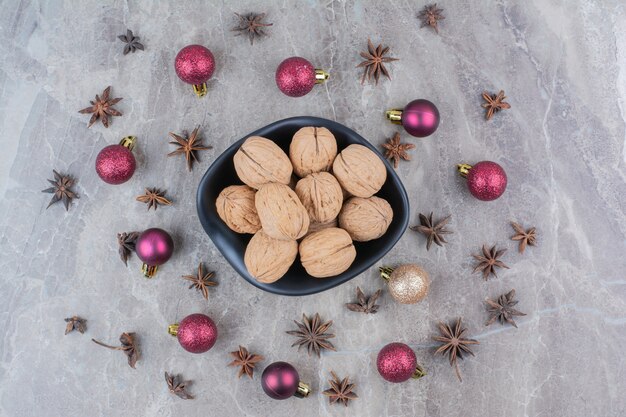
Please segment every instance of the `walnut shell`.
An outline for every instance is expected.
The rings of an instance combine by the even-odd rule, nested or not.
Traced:
[[[267,183],[274,182],[285,184],[289,184],[292,172],[292,166],[290,161],[286,154],[277,144],[270,140],[259,136],[252,136],[245,141],[233,157],[234,166],[238,176],[245,184],[253,188],[257,189],[262,185]]]
[[[345,202],[339,216],[339,226],[348,232],[352,239],[355,241],[363,242],[379,238],[385,234],[393,218],[393,211],[387,200],[374,196],[369,198],[354,197]]]
[[[255,206],[263,229],[267,235],[276,239],[287,240],[295,240],[305,235],[308,230],[310,220],[306,209],[302,204],[294,191],[290,189],[287,185],[275,183],[270,183],[262,186],[257,192],[255,198]]]
[[[262,228],[255,206],[255,190],[245,185],[234,185],[227,187],[221,191],[216,201],[216,208],[219,216],[227,225],[232,230],[238,233],[248,233],[253,234]]]
[[[355,259],[356,255],[356,250],[349,235],[345,230],[335,227],[331,227],[318,231],[307,236],[301,241],[299,249],[301,263],[309,275],[319,278],[329,277],[337,275],[347,270]]]
[[[251,239],[246,249],[244,257],[244,262],[249,273],[258,281],[264,283],[271,283],[276,281],[282,277],[288,270],[293,263],[298,253],[298,245],[296,241],[291,241],[274,239],[269,236],[261,229]]]
[[[334,135],[327,129],[323,127],[304,127],[297,131],[292,139],[289,150],[289,156],[296,174],[302,178],[310,174],[325,171],[329,171],[337,154],[337,144]]]
[[[332,174],[325,172],[320,172],[311,174],[300,180],[296,185],[295,192],[306,209],[311,220],[320,223],[325,223],[330,221],[336,217],[340,212],[343,201],[343,195],[341,187],[336,179]]]
[[[387,172],[384,164],[376,153],[363,145],[353,144],[345,148],[335,159],[333,165],[333,173],[343,188],[353,196],[366,198],[371,196],[378,192],[386,180]]]

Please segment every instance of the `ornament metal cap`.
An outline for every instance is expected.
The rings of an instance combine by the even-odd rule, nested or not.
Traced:
[[[193,90],[194,92],[197,96],[199,98],[206,96],[208,90],[206,82],[205,82],[201,84],[194,84],[193,86]]]
[[[387,266],[382,266],[384,267],[379,267],[379,271],[381,276],[385,281],[389,281],[390,277],[390,276],[394,270],[394,268]]]
[[[322,84],[325,82],[329,79],[329,73],[321,69],[315,69],[315,84]]]
[[[123,138],[121,140],[118,144],[126,148],[131,151],[134,149],[136,142],[136,137],[131,135]]]
[[[472,165],[466,164],[457,164],[457,170],[462,177],[465,178],[466,178],[468,174],[472,167]]]
[[[295,394],[294,392],[294,396],[300,398],[304,398],[308,396],[311,392],[310,386],[307,384],[300,381],[297,388]]]
[[[418,364],[416,364],[416,368],[414,373],[412,374],[411,378],[415,379],[419,379],[427,375],[427,374],[423,368]]]
[[[156,273],[158,269],[158,265],[150,265],[143,263],[142,266],[141,270],[143,274],[146,278],[153,278]]]
[[[386,281],[388,290],[393,299],[402,304],[414,304],[423,300],[428,294],[430,283],[430,279],[427,271],[417,264],[403,264],[394,268],[385,266],[379,268],[381,277]]]
[[[393,109],[386,111],[386,117],[390,122],[396,124],[402,124],[402,115],[403,109]]]
[[[168,332],[171,336],[176,337],[178,333],[179,324],[177,323],[176,323],[168,326]]]

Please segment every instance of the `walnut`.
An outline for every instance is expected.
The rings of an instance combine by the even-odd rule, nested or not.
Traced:
[[[336,158],[333,164],[333,173],[343,188],[353,196],[366,198],[371,196],[378,192],[386,180],[387,171],[384,164],[376,153],[363,145],[353,144],[345,148]]]
[[[275,183],[264,184],[257,192],[255,199],[255,206],[263,229],[267,235],[276,239],[287,240],[295,240],[305,235],[308,229],[310,220],[306,209],[302,204],[294,191],[290,189],[287,185]]]
[[[296,174],[302,178],[310,174],[325,171],[329,171],[337,154],[337,144],[334,136],[328,129],[321,127],[303,127],[294,135],[289,148],[289,156]]]
[[[246,249],[244,257],[244,262],[249,273],[258,281],[264,283],[271,283],[276,281],[282,277],[288,270],[293,263],[298,253],[298,245],[296,241],[291,241],[274,239],[269,236],[261,229],[251,239]]]
[[[335,227],[331,227],[311,234],[307,236],[301,241],[299,250],[301,263],[309,275],[319,278],[330,277],[340,274],[348,269],[356,257],[356,250],[349,235],[345,230]]]
[[[271,140],[257,136],[252,136],[245,141],[233,157],[234,166],[238,176],[245,184],[253,188],[258,189],[261,185],[272,182],[287,184],[291,181],[292,167],[290,160],[282,149]]]
[[[343,201],[343,195],[341,187],[336,179],[332,174],[325,172],[320,172],[311,174],[299,180],[296,186],[295,191],[300,200],[306,209],[311,220],[320,223],[326,223],[337,217],[341,208]]]
[[[245,185],[234,185],[226,188],[221,192],[216,200],[216,206],[219,217],[225,222],[230,229],[238,233],[248,233],[253,234],[262,228],[255,206],[255,190]]]
[[[393,218],[393,211],[387,200],[374,196],[369,198],[354,197],[345,202],[339,216],[339,226],[348,232],[352,239],[355,241],[363,242],[379,238],[385,234]]]

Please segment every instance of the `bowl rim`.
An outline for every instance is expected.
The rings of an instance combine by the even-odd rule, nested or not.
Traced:
[[[410,211],[410,205],[407,193],[403,183],[388,160],[380,153],[376,147],[354,130],[336,121],[313,116],[296,116],[276,121],[247,134],[226,148],[213,162],[207,169],[198,185],[196,196],[196,209],[199,220],[204,230],[220,253],[240,277],[257,288],[270,293],[286,296],[306,296],[326,291],[345,283],[360,275],[385,256],[397,243],[404,234],[408,226]],[[278,125],[283,125],[290,123],[302,124],[302,126],[322,126],[327,128],[331,131],[348,131],[352,137],[356,138],[358,143],[368,148],[376,153],[385,165],[388,178],[391,177],[394,183],[398,185],[397,189],[402,205],[406,208],[403,212],[403,216],[399,219],[400,223],[399,230],[385,246],[381,253],[352,270],[344,279],[332,281],[325,279],[316,279],[320,282],[315,287],[295,292],[268,284],[258,282],[254,277],[250,276],[247,270],[243,270],[230,259],[222,250],[219,240],[219,236],[214,236],[211,230],[208,217],[203,210],[205,202],[203,190],[208,187],[215,166],[221,165],[227,154],[235,148],[239,148],[245,140],[252,136],[264,136],[264,132],[274,129]]]

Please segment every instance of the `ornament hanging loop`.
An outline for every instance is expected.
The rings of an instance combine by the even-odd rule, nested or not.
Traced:
[[[178,333],[179,324],[177,322],[176,324],[172,324],[168,326],[168,332],[171,336],[176,337]]]
[[[194,92],[197,96],[199,98],[206,96],[208,90],[206,82],[205,83],[199,84],[194,84],[193,86],[193,90]]]
[[[469,172],[472,167],[472,165],[466,164],[458,164],[457,166],[457,170],[462,177],[465,178],[466,178]]]
[[[392,109],[387,111],[386,112],[386,118],[390,121],[395,124],[401,124],[402,122],[402,115],[403,109]]]

